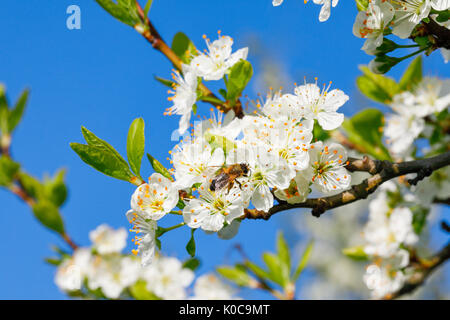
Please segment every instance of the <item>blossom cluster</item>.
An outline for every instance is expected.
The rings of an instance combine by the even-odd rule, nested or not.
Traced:
[[[390,114],[387,118],[384,133],[387,139],[388,147],[391,153],[397,157],[404,158],[411,154],[411,152],[414,147],[413,143],[420,135],[429,138],[432,130],[431,125],[426,123],[426,119],[432,122],[436,119],[441,112],[445,112],[450,105],[450,81],[429,77],[424,77],[421,82],[410,91],[403,92],[394,96],[390,107],[396,113]]]
[[[79,248],[75,250],[72,256],[66,256],[58,267],[55,277],[55,282],[60,289],[73,296],[88,297],[101,297],[109,299],[117,299],[127,297],[134,290],[130,289],[139,283],[144,283],[146,290],[154,295],[154,299],[205,299],[209,300],[216,299],[231,299],[234,293],[233,289],[224,283],[213,274],[206,274],[197,278],[193,288],[193,294],[189,296],[190,286],[194,280],[194,271],[184,267],[181,261],[173,257],[158,256],[152,265],[143,268],[136,257],[121,254],[126,245],[127,231],[123,228],[115,230],[104,224],[89,233],[93,246]]]
[[[421,23],[423,19],[429,18],[435,20],[437,15],[430,12],[435,11],[445,11],[450,9],[450,2],[446,0],[405,0],[401,1],[393,0],[368,0],[367,10],[358,12],[353,28],[353,34],[357,37],[362,38],[366,40],[362,48],[365,52],[371,55],[377,54],[380,47],[383,44],[384,36],[391,33],[402,39],[410,37],[417,25]],[[376,59],[371,62],[371,69],[374,71],[378,69],[378,63]],[[445,60],[448,60],[449,50],[444,48],[442,50]],[[436,22],[448,28],[449,26],[448,22]]]
[[[343,91],[336,89],[330,90],[331,83],[320,88],[316,82],[296,86],[293,93],[270,92],[265,101],[261,99],[254,103],[256,109],[251,113],[245,112],[243,117],[237,118],[231,109],[224,118],[223,111],[216,114],[212,111],[211,118],[196,123],[191,133],[170,151],[172,168],[168,177],[156,172],[149,178],[149,182],[138,187],[132,197],[130,210],[127,214],[128,220],[133,224],[132,231],[138,233],[133,241],[139,246],[133,253],[141,255],[143,265],[150,264],[155,252],[157,233],[157,221],[177,207],[181,209],[185,224],[194,229],[200,228],[207,232],[217,232],[220,237],[228,239],[237,233],[245,209],[250,208],[268,212],[277,200],[292,203],[304,202],[314,186],[317,191],[329,194],[346,190],[351,185],[351,177],[345,168],[347,161],[347,153],[344,147],[336,143],[326,144],[313,138],[314,126],[320,126],[322,130],[334,130],[342,125],[345,116],[337,111],[349,98]],[[194,57],[184,74],[184,81],[179,74],[175,97],[177,105],[189,105],[195,90],[188,94],[181,94],[189,89],[181,87],[191,71],[207,80],[222,78],[235,60],[235,54],[240,58],[248,54],[241,50],[230,56],[232,41],[227,37],[223,37],[211,44],[207,41],[210,53]],[[190,126],[180,124],[180,132]]]
[[[449,169],[438,170],[432,177],[424,180],[420,186],[411,191],[397,183],[390,181],[383,184],[376,196],[369,204],[369,219],[363,231],[363,235],[365,240],[364,251],[373,261],[366,269],[366,273],[363,278],[365,284],[371,291],[373,298],[380,298],[386,297],[400,289],[413,274],[410,258],[415,252],[421,231],[425,223],[431,204],[429,197],[430,191],[436,196],[435,190],[439,189],[439,195],[447,199],[450,195],[450,185],[448,185]]]
[[[180,134],[184,134],[189,127],[193,106],[198,99],[197,88],[200,78],[206,81],[217,80],[221,80],[231,67],[241,59],[246,60],[249,48],[242,48],[233,53],[232,52],[233,39],[228,36],[221,36],[219,30],[219,39],[212,42],[205,36],[204,37],[207,45],[207,49],[204,53],[200,52],[193,52],[190,64],[182,64],[182,74],[176,70],[173,74],[173,87],[174,91],[169,91],[174,95],[168,98],[173,102],[173,106],[167,109],[166,114],[170,115],[174,114],[181,115],[179,126],[179,130]]]

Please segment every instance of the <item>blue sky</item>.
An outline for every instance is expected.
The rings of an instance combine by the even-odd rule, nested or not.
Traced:
[[[84,164],[69,147],[69,142],[82,142],[80,127],[85,126],[125,154],[126,134],[133,118],[142,117],[146,120],[147,152],[164,161],[173,145],[169,136],[177,126],[178,117],[163,117],[163,110],[168,106],[166,89],[153,79],[154,75],[170,77],[171,64],[131,28],[116,21],[91,0],[53,0],[47,1],[27,0],[23,1],[0,1],[0,81],[6,84],[10,100],[15,100],[23,88],[31,88],[31,97],[28,110],[14,137],[13,155],[29,173],[39,176],[62,167],[68,168],[67,181],[71,193],[63,211],[68,231],[79,245],[89,245],[88,232],[103,222],[115,227],[128,227],[125,215],[134,186],[106,177]],[[342,1],[333,9],[330,20],[322,24],[318,20],[319,7],[310,2],[305,5],[302,0],[286,0],[282,6],[273,8],[270,0],[245,1],[239,0],[209,1],[154,0],[150,18],[168,43],[176,32],[183,31],[202,49],[204,33],[214,40],[218,29],[235,39],[235,48],[247,46],[246,39],[257,37],[267,55],[282,62],[293,81],[302,82],[305,75],[310,79],[316,76],[323,82],[333,81],[333,86],[344,90],[351,98],[343,109],[347,116],[371,104],[357,93],[354,80],[359,74],[357,65],[369,63],[370,57],[360,50],[363,42],[351,34],[356,9],[352,1]],[[55,235],[42,228],[33,218],[29,208],[9,193],[0,189],[0,251],[2,255],[0,270],[0,299],[60,299],[64,298],[53,283],[54,267],[46,265],[42,260],[52,254],[50,246],[54,244],[64,245]],[[201,273],[208,271],[215,264],[225,263],[239,256],[230,249],[234,243],[241,243],[250,257],[258,260],[263,251],[273,249],[277,229],[281,226],[282,215],[277,215],[269,222],[251,221],[243,224],[238,236],[230,242],[197,232],[197,250],[203,262]],[[187,259],[184,247],[189,237],[188,229],[184,228],[164,236],[163,252]],[[440,53],[436,52],[424,61],[427,74],[449,77],[450,71],[443,63]],[[66,8],[73,3],[81,7],[82,30],[66,29]],[[397,77],[406,65],[402,64],[389,75]],[[151,174],[150,166],[144,159],[143,172]],[[249,60],[254,62],[257,58],[249,47]],[[250,295],[246,298],[269,298],[263,294]],[[171,217],[166,224],[174,224],[176,219]],[[267,88],[255,88],[263,94]],[[205,111],[210,106],[200,105]],[[251,89],[247,94],[255,96]],[[292,89],[293,83],[285,89]]]

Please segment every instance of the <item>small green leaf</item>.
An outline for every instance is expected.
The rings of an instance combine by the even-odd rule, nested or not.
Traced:
[[[17,126],[20,122],[22,118],[27,102],[29,94],[29,90],[25,90],[20,97],[17,102],[14,108],[10,111],[8,121],[8,132],[11,133]]]
[[[422,58],[423,57],[419,56],[413,60],[404,73],[399,83],[400,89],[403,91],[411,90],[415,86],[422,80]]]
[[[0,84],[0,132],[7,135],[9,126],[8,122],[9,114],[9,106],[8,101],[6,95],[5,88],[3,84]]]
[[[369,259],[368,255],[366,254],[364,250],[364,246],[354,246],[356,247],[344,248],[342,251],[343,254],[352,259],[358,261],[365,261]]]
[[[137,25],[140,21],[136,6],[134,0],[120,0],[116,3],[111,0],[96,0],[97,3],[102,7],[109,13],[118,20],[128,25],[133,27]]]
[[[175,181],[174,180],[169,171],[157,160],[149,154],[147,154],[148,159],[151,165],[155,172],[162,174],[163,176],[167,178],[171,181]]]
[[[394,95],[399,92],[399,85],[391,78],[371,72],[367,67],[360,67],[364,74],[364,75],[357,78],[357,85],[360,91],[369,98],[378,102],[385,103],[390,103]]]
[[[22,171],[18,173],[18,180],[23,189],[25,190],[28,195],[35,199],[39,199],[46,196],[45,195],[44,187],[39,180],[28,174]]]
[[[64,233],[64,227],[62,218],[58,209],[54,204],[49,201],[42,200],[33,205],[33,212],[36,218],[45,226],[50,229],[62,234]]]
[[[108,149],[103,147],[90,145],[85,145],[77,143],[71,143],[70,145],[72,149],[76,152],[83,161],[97,170],[109,176],[122,180],[131,182],[135,179],[134,175],[130,171],[128,166],[125,161],[125,163],[112,152]]]
[[[196,250],[196,246],[194,237],[194,233],[196,229],[191,229],[191,236],[189,241],[188,242],[186,246],[186,250],[191,257],[194,257],[195,255]]]
[[[274,282],[278,284],[282,287],[284,287],[287,283],[282,270],[281,262],[278,256],[268,252],[264,252],[266,253],[263,253],[263,260],[267,266],[268,267],[270,279]]]
[[[306,266],[311,256],[312,251],[313,247],[313,242],[309,242],[301,258],[298,266],[292,278],[294,283],[296,282],[299,277]]]
[[[252,279],[243,269],[236,266],[237,267],[226,266],[222,266],[224,267],[219,267],[216,269],[218,273],[224,277],[225,278],[233,282],[239,286],[250,286]]]
[[[231,106],[235,106],[234,105],[247,85],[251,78],[253,74],[253,70],[252,65],[247,60],[241,60],[235,64],[231,67],[227,83],[226,82],[227,92],[227,99]]]
[[[196,54],[197,56],[197,50],[195,46],[191,40],[183,33],[182,32],[178,32],[174,37],[172,41],[172,49],[175,53],[185,64],[189,64],[192,59]]]
[[[148,16],[150,10],[153,2],[153,0],[147,0],[147,2],[144,8],[145,15]]]
[[[145,132],[144,134],[145,126],[143,118],[138,118],[133,121],[129,129],[127,141],[127,155],[130,166],[133,172],[139,177],[141,177],[140,172],[142,158],[144,154],[145,144]]]
[[[412,223],[414,231],[416,234],[420,235],[423,229],[426,224],[426,220],[430,210],[419,206],[415,206],[410,208],[413,213],[413,221]]]
[[[138,280],[137,282],[132,285],[129,289],[131,295],[134,299],[139,300],[161,300],[161,299],[147,289],[147,285],[145,281],[143,280]]]
[[[174,87],[175,83],[176,82],[166,79],[156,76],[154,76],[155,79],[162,84],[172,89]]]
[[[271,277],[269,273],[265,270],[252,262],[248,260],[247,259],[244,263],[245,266],[251,271],[259,278],[265,280],[269,280]]]
[[[282,232],[278,232],[277,243],[277,250],[278,256],[282,270],[282,274],[284,278],[289,279],[290,272],[291,266],[291,262],[289,248],[284,237]]]
[[[45,258],[45,262],[51,265],[58,266],[63,262],[63,260],[59,258]]]
[[[65,174],[65,170],[59,170],[52,179],[44,182],[45,197],[53,203],[57,208],[63,205],[67,197],[67,192],[68,194],[67,188],[64,182]]]
[[[364,148],[367,153],[380,160],[391,160],[391,158],[388,151],[382,142],[384,122],[384,115],[379,109],[369,108],[358,113],[351,118],[344,121],[343,126],[347,134],[350,141]]]
[[[187,260],[183,263],[183,268],[186,268],[191,270],[194,271],[198,268],[200,264],[200,260],[199,260],[196,258],[191,258]]]
[[[9,157],[5,156],[0,156],[0,186],[9,186],[13,183],[14,179],[20,168],[20,164],[17,163],[10,159]]]
[[[368,8],[369,0],[355,0],[358,11],[366,11]]]

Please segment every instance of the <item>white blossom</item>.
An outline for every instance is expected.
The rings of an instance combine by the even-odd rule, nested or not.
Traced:
[[[133,226],[129,231],[136,233],[136,237],[131,240],[138,246],[138,249],[132,249],[133,254],[141,256],[141,263],[144,267],[152,263],[155,254],[156,246],[156,231],[157,225],[156,221],[145,218],[142,213],[129,210],[126,214],[128,220]]]
[[[404,0],[402,1],[391,1],[395,9],[395,17],[393,23],[392,33],[403,39],[408,38],[411,34],[416,25],[429,15],[431,7],[430,0]]]
[[[89,267],[89,263],[91,258],[91,254],[90,249],[86,248],[79,248],[74,252],[73,256],[69,259],[64,260],[58,267],[55,277],[55,283],[61,290],[66,291],[75,291],[81,289]]]
[[[190,299],[197,300],[226,300],[237,299],[233,297],[234,291],[231,287],[220,280],[219,278],[212,274],[206,274],[197,278],[194,287],[194,296]]]
[[[180,189],[188,188],[197,183],[202,183],[206,181],[209,176],[216,172],[219,167],[223,165],[225,158],[224,151],[220,148],[216,148],[213,152],[209,143],[201,138],[194,139],[196,140],[184,142],[181,146],[178,145],[172,153],[172,160],[174,168],[174,175],[177,187]]]
[[[221,191],[214,192],[209,189],[209,184],[202,184],[199,189],[199,198],[190,199],[183,210],[183,217],[186,224],[192,228],[200,228],[206,231],[216,232],[222,229],[225,223],[230,224],[235,219],[243,215],[243,203],[241,191],[238,187],[232,188],[229,192]]]
[[[147,282],[147,289],[160,298],[168,300],[178,300],[185,299],[186,295],[186,288],[190,285],[194,278],[194,273],[189,269],[183,268],[181,262],[177,259],[173,257],[158,257],[153,264],[142,271],[142,278]]]
[[[232,49],[233,39],[228,36],[219,36],[219,39],[212,42],[204,36],[208,49],[207,54],[201,53],[192,60],[190,66],[195,69],[198,75],[199,76],[206,80],[221,80],[231,67],[241,59],[246,60],[248,53],[248,48],[240,49],[234,53],[232,53]]]
[[[108,254],[122,251],[126,245],[127,231],[123,228],[115,230],[105,224],[102,224],[88,234],[94,248],[95,248],[99,254]]]
[[[347,153],[344,147],[335,143],[323,146],[323,143],[320,141],[311,145],[310,152],[311,179],[314,185],[322,192],[327,193],[347,189],[351,183],[351,176],[345,168],[347,160]]]
[[[357,16],[353,28],[353,34],[357,37],[367,39],[361,49],[365,51],[369,54],[373,53],[383,42],[383,37],[384,29],[388,27],[394,16],[394,9],[391,4],[383,0],[373,0],[369,2],[367,11],[360,11]]]
[[[330,16],[331,12],[331,6],[334,7],[336,7],[338,3],[339,0],[313,0],[314,3],[322,6],[319,16],[319,21],[322,22],[328,20]]]
[[[344,114],[335,112],[350,98],[340,90],[336,89],[329,91],[331,84],[327,87],[324,86],[322,92],[316,83],[302,85],[295,88],[295,93],[297,97],[299,105],[304,106],[304,116],[308,119],[317,119],[322,128],[326,130],[331,130],[335,129],[341,125],[344,119]]]
[[[149,182],[138,187],[132,196],[131,201],[131,209],[138,212],[146,219],[158,220],[162,218],[176,206],[179,198],[177,189],[171,181],[159,173],[153,173],[149,178]]]
[[[169,115],[176,114],[181,116],[179,123],[179,133],[184,134],[189,126],[192,108],[197,99],[197,94],[196,92],[198,84],[197,75],[194,69],[187,65],[183,64],[182,67],[183,76],[177,70],[172,74],[174,82],[173,87],[174,91],[168,91],[174,95],[168,98],[168,100],[173,102],[173,106],[167,109],[165,113]]]

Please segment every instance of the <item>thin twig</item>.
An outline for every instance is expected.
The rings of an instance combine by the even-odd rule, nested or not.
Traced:
[[[163,39],[144,12],[137,0],[136,2],[139,14],[141,18],[146,24],[148,28],[142,32],[138,30],[142,35],[152,46],[154,48],[159,51],[170,60],[177,70],[182,71],[182,61],[175,53],[167,44]],[[233,107],[230,107],[227,102],[223,104],[219,104],[215,101],[219,100],[217,96],[208,88],[201,82],[198,87],[204,96],[212,98],[211,100],[204,99],[204,101],[209,103],[221,111],[226,113],[232,109],[235,113],[236,117],[241,118],[244,116],[241,102],[238,100]]]
[[[398,298],[404,295],[409,294],[413,292],[418,288],[423,285],[430,275],[441,265],[447,261],[450,257],[450,241],[444,248],[432,256],[431,258],[427,259],[427,262],[422,264],[405,284],[404,286],[397,291],[386,296],[383,299],[389,300]]]
[[[267,220],[276,213],[295,208],[311,208],[314,216],[318,217],[328,210],[342,206],[366,198],[378,188],[382,183],[400,176],[412,173],[416,173],[417,177],[407,181],[411,184],[415,184],[435,171],[450,164],[450,152],[447,152],[434,157],[412,161],[395,163],[387,161],[374,160],[367,157],[360,159],[349,158],[347,168],[350,171],[360,171],[372,174],[370,178],[366,179],[360,184],[352,186],[352,188],[335,195],[326,197],[307,199],[304,203],[292,204],[283,201],[274,206],[267,212],[261,211],[254,209],[246,209],[243,218],[252,219],[263,219]]]

